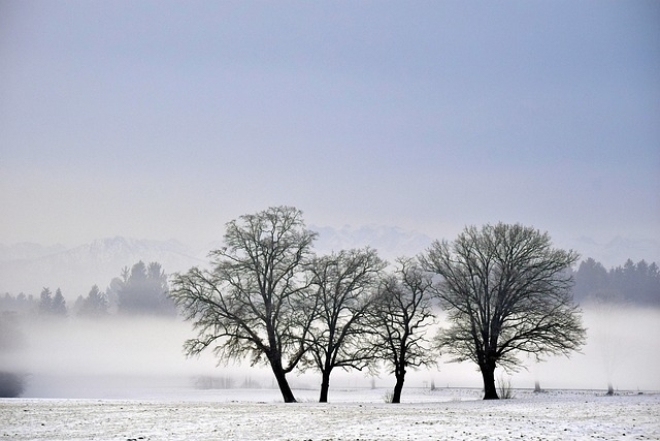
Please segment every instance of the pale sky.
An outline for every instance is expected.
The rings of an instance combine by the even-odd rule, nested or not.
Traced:
[[[660,239],[660,2],[652,1],[419,1],[279,2],[261,1],[5,1],[0,2],[0,243],[32,242],[73,245],[115,235],[161,240],[204,241],[221,239],[226,221],[276,205],[293,205],[303,210],[308,224],[335,226],[372,224],[396,226],[451,240],[465,225],[503,221],[529,224],[560,238],[590,237],[606,241],[618,236]]]

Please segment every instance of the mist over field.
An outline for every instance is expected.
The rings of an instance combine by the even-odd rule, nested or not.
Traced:
[[[580,353],[573,354],[570,358],[554,357],[547,362],[538,364],[531,362],[525,363],[529,368],[528,372],[522,371],[511,378],[514,387],[529,387],[535,380],[539,380],[542,387],[555,388],[573,388],[606,389],[610,382],[615,389],[636,390],[660,390],[660,380],[654,367],[660,362],[660,311],[652,308],[645,309],[615,305],[605,305],[598,307],[585,307],[584,324],[587,329],[587,343]]]
[[[209,352],[199,357],[185,358],[182,349],[183,341],[193,335],[191,324],[175,318],[131,317],[114,317],[101,320],[71,319],[66,321],[30,320],[21,323],[22,344],[13,351],[0,353],[0,370],[8,370],[25,374],[26,386],[23,397],[141,398],[152,396],[164,398],[185,394],[192,396],[209,387],[219,388],[204,394],[222,396],[222,387],[275,388],[270,370],[265,367],[251,367],[246,363],[217,364],[218,360]],[[660,361],[658,338],[660,334],[660,311],[652,309],[602,307],[585,309],[584,322],[588,329],[587,345],[569,358],[553,357],[541,363],[525,358],[526,368],[514,373],[496,370],[499,379],[509,379],[513,388],[533,388],[537,380],[543,389],[593,389],[605,392],[610,383],[617,390],[660,390],[660,381],[654,368]],[[438,368],[410,371],[406,379],[406,388],[429,388],[432,382],[436,387],[482,387],[482,381],[476,365],[471,363],[448,363],[448,357],[441,357]],[[330,401],[333,389],[364,387],[393,387],[394,377],[383,371],[374,380],[364,372],[334,370],[331,380]],[[295,372],[289,375],[294,388],[319,389],[320,375],[314,372],[302,374]]]
[[[183,341],[191,335],[190,325],[174,318],[130,317],[114,317],[95,320],[79,319],[60,321],[24,321],[20,328],[25,340],[25,346],[0,358],[2,365],[27,375],[25,396],[86,396],[131,394],[131,388],[143,389],[151,384],[165,385],[177,378],[187,380],[195,376],[212,374],[215,364],[211,361],[185,359],[182,350]]]

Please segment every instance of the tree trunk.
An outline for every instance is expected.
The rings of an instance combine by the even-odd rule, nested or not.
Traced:
[[[396,381],[391,402],[394,403],[400,403],[401,396],[404,383],[404,381],[405,373],[400,375],[396,375]]]
[[[322,382],[321,386],[319,402],[322,403],[327,403],[328,399],[328,395],[330,380],[330,370],[327,369],[322,372]]]
[[[537,381],[535,381],[534,392],[537,393],[541,393],[542,391],[541,386],[540,388],[540,383],[537,379]]]
[[[292,403],[297,402],[294,395],[286,378],[286,374],[280,362],[276,360],[271,360],[270,364],[272,370],[274,374],[284,401],[286,403]]]
[[[496,367],[494,362],[486,362],[480,366],[484,384],[484,400],[495,399],[499,399],[499,398],[495,384],[495,377],[494,372]]]
[[[611,382],[609,382],[608,385],[607,391],[607,395],[610,396],[614,395],[614,391],[613,386]]]

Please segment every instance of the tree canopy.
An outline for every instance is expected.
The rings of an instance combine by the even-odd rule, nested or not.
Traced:
[[[211,253],[214,268],[209,271],[193,268],[189,272],[175,276],[172,285],[171,297],[181,309],[187,319],[192,321],[198,333],[197,337],[186,341],[186,352],[192,356],[210,347],[218,356],[239,360],[247,356],[255,363],[265,362],[270,365],[285,402],[294,402],[295,398],[285,375],[293,370],[304,355],[306,348],[304,344],[313,316],[308,309],[315,307],[305,266],[311,253],[311,245],[317,234],[305,228],[301,211],[291,207],[280,206],[270,208],[252,215],[245,215],[227,224],[223,240],[226,246]]]
[[[406,258],[398,258],[395,272],[386,276],[382,280],[379,298],[372,310],[372,343],[379,357],[395,376],[396,382],[392,396],[392,403],[399,403],[408,367],[415,369],[425,365],[432,365],[436,363],[437,356],[431,349],[425,333],[435,320],[432,304],[432,277],[422,271],[414,260]]]
[[[453,242],[437,241],[420,257],[423,268],[439,276],[434,290],[451,324],[438,335],[438,348],[454,355],[456,361],[471,360],[479,366],[484,381],[485,399],[498,399],[493,372],[498,364],[511,370],[519,364],[516,354],[520,352],[531,353],[538,357],[547,354],[567,354],[580,348],[585,340],[585,330],[581,324],[581,315],[571,296],[572,278],[568,270],[578,259],[578,253],[552,248],[549,236],[530,227],[500,223],[479,228],[467,227]]]
[[[323,374],[319,402],[327,402],[331,371],[336,367],[361,370],[368,366],[375,358],[375,352],[365,337],[368,332],[366,319],[377,297],[377,288],[385,263],[378,256],[374,249],[367,248],[343,251],[314,259],[310,266],[315,299],[315,310],[312,325],[308,334],[308,350],[303,361],[303,367],[312,366]]]

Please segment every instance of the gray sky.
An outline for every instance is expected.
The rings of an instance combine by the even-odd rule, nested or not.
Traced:
[[[603,241],[618,236],[660,239],[660,2],[648,1],[458,2],[398,2],[376,1],[326,2],[4,1],[0,5],[0,243],[32,242],[76,244],[111,235],[190,241],[219,240],[228,220],[275,205],[294,205],[303,210],[308,224],[337,226],[371,224],[393,225],[451,239],[464,225],[503,221],[530,224],[562,239],[589,236]]]

